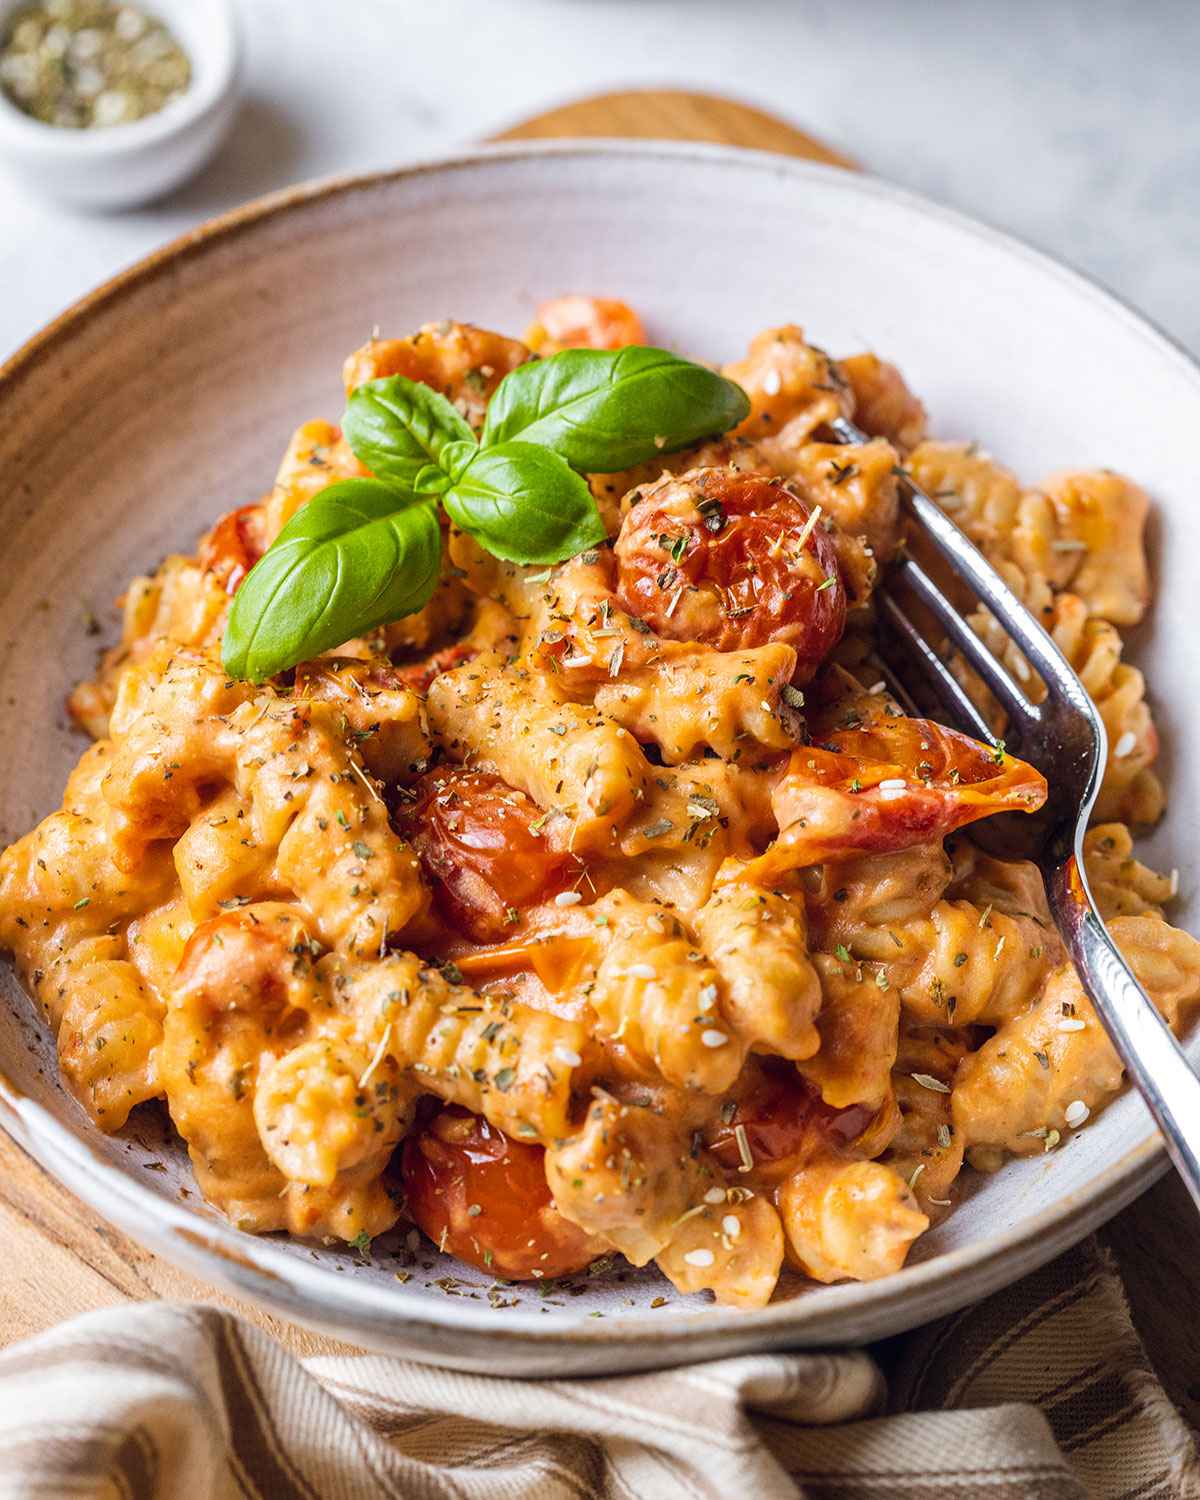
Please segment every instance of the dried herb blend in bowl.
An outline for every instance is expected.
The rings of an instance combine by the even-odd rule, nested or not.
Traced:
[[[165,24],[135,6],[104,0],[42,0],[15,11],[0,41],[0,84],[6,96],[27,115],[49,125],[79,130],[128,123],[155,113],[187,89],[193,76],[189,59]]]

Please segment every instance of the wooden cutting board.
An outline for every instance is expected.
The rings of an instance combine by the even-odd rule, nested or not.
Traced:
[[[347,1347],[243,1305],[144,1250],[104,1222],[44,1173],[0,1132],[0,1238],[6,1268],[0,1278],[0,1347],[85,1311],[155,1298],[200,1299],[237,1309],[301,1355],[342,1351]],[[1117,1218],[1104,1234],[1120,1261],[1135,1318],[1168,1391],[1194,1424],[1200,1427],[1200,1332],[1191,1313],[1200,1301],[1200,1279],[1193,1250],[1198,1228],[1194,1208],[1173,1173]],[[847,156],[790,124],[758,109],[718,96],[676,91],[637,91],[601,95],[572,103],[522,122],[494,137],[505,140],[593,137],[692,139],[781,152],[851,169],[858,165]],[[803,311],[781,308],[781,319]]]
[[[857,164],[830,146],[777,117],[750,106],[719,96],[684,91],[641,90],[600,95],[576,101],[523,121],[492,138],[498,140],[532,140],[587,137],[613,137],[703,141],[789,154],[851,169]]]

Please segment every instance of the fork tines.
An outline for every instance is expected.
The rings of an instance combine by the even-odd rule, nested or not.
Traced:
[[[962,616],[926,569],[907,555],[891,566],[886,585],[876,595],[889,637],[898,644],[943,707],[958,720],[961,728],[994,744],[998,741],[982,713],[956,678],[942,653],[935,648],[896,595],[907,594],[933,619],[990,690],[1008,718],[1011,739],[1019,743],[1024,734],[1045,726],[1044,705],[1033,704],[1014,678]],[[1056,694],[1092,721],[1094,713],[1080,682],[1046,632],[981,553],[949,517],[901,469],[898,482],[908,510],[925,537],[957,579],[997,618],[1029,665],[1045,684],[1049,702]],[[835,438],[842,443],[866,443],[870,438],[848,420],[838,418],[828,424]]]
[[[912,622],[890,591],[882,590],[875,594],[885,641],[889,636],[901,646],[908,659],[917,669],[941,707],[956,721],[956,726],[977,737],[995,744],[996,737],[984,716],[954,675],[946,661]],[[932,582],[921,572],[922,579],[932,587]]]

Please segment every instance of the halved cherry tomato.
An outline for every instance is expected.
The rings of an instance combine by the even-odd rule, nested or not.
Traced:
[[[530,828],[542,815],[533,801],[495,775],[457,768],[431,771],[417,783],[416,798],[399,816],[400,827],[416,850],[447,922],[477,942],[493,942],[512,932],[512,913],[537,904],[568,884],[575,864],[568,855],[556,853]]]
[[[860,853],[894,851],[945,837],[959,827],[1002,811],[1036,812],[1048,796],[1046,779],[1028,763],[933,721],[907,717],[880,695],[863,694],[822,709],[808,720],[812,743],[794,751],[771,799],[781,832],[775,846],[748,868],[749,878],[762,879],[799,866]]]
[[[848,601],[833,539],[813,517],[812,507],[776,480],[709,467],[655,485],[626,515],[615,548],[618,567],[617,595],[623,608],[669,639],[702,642],[727,652],[778,640],[794,646],[797,653],[796,681],[806,681],[842,636]]]
[[[263,509],[259,504],[250,504],[234,510],[221,517],[203,539],[199,548],[199,562],[230,595],[234,594],[251,568],[265,550],[266,542],[262,532]]]
[[[441,1249],[493,1275],[514,1279],[561,1276],[584,1268],[600,1251],[594,1240],[556,1211],[545,1175],[543,1148],[511,1140],[484,1119],[454,1105],[443,1108],[424,1129],[407,1137],[401,1159],[409,1213],[426,1235]]]
[[[757,1174],[773,1179],[787,1174],[815,1152],[849,1145],[862,1134],[873,1118],[874,1110],[860,1104],[837,1110],[824,1103],[817,1090],[792,1070],[764,1068],[759,1078],[737,1102],[736,1109],[710,1132],[705,1143],[723,1167],[731,1171],[745,1165],[738,1137],[740,1126]]]
[[[541,355],[549,355],[567,348],[617,349],[629,345],[645,345],[646,336],[640,317],[626,304],[618,300],[577,295],[565,295],[543,303],[539,308],[530,341]]]

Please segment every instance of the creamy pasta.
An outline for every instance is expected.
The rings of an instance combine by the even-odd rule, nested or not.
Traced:
[[[896,474],[906,467],[990,557],[1057,639],[1102,711],[1111,748],[1086,868],[1115,939],[1171,1025],[1181,1029],[1200,994],[1200,945],[1164,917],[1177,883],[1136,860],[1132,833],[1163,813],[1155,730],[1141,674],[1122,660],[1123,636],[1149,604],[1144,492],[1111,471],[1061,473],[1031,489],[975,446],[929,440],[922,406],[894,366],[869,353],[836,360],[790,325],[761,332],[726,373],[746,391],[750,412],[733,432],[589,481],[609,538],[548,569],[502,561],[447,522],[441,576],[425,607],[257,685],[233,679],[220,659],[229,603],[269,543],[329,484],[369,473],[336,425],[310,420],[296,431],[270,493],[221,517],[190,555],[172,556],[125,591],[121,639],[69,701],[93,741],[69,779],[61,807],[0,857],[0,937],[56,1034],[63,1079],[102,1131],[163,1100],[206,1198],[242,1228],[365,1243],[400,1224],[502,1278],[557,1277],[611,1254],[658,1267],[678,1289],[749,1309],[769,1301],[784,1270],[822,1282],[888,1276],[964,1191],[964,1171],[1058,1148],[1120,1089],[1123,1071],[1050,923],[1036,869],[983,854],[969,826],[994,812],[1037,809],[1048,791],[1037,771],[998,748],[902,713],[874,665],[873,589],[903,539]],[[364,346],[346,361],[346,390],[397,374],[445,394],[476,433],[505,374],[559,349],[644,344],[639,317],[621,303],[574,296],[545,306],[524,342],[452,322]],[[1026,683],[1031,673],[985,610],[970,623]],[[826,423],[850,415],[871,435],[860,447],[831,443]],[[955,667],[999,732],[1002,716],[966,663]]]

